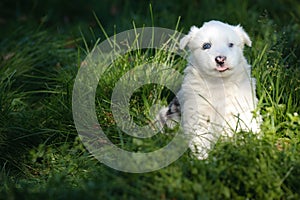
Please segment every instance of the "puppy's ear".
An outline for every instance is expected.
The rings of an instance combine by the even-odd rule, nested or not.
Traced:
[[[238,26],[234,26],[234,29],[240,37],[242,39],[243,43],[250,47],[251,47],[252,43],[248,35],[240,25],[236,25]]]
[[[183,37],[180,41],[179,47],[180,49],[184,49],[189,42],[191,38],[191,36],[189,35],[187,35]]]
[[[179,47],[180,49],[184,49],[186,46],[190,41],[192,37],[198,29],[196,26],[192,26],[188,34],[181,39],[180,42]]]

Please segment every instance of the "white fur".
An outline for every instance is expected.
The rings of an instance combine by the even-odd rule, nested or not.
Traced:
[[[191,140],[190,147],[199,159],[205,159],[209,151],[220,136],[232,136],[234,132],[243,130],[257,132],[259,131],[260,119],[257,120],[253,118],[253,112],[256,108],[257,102],[255,91],[255,79],[251,78],[251,67],[247,62],[243,55],[243,51],[244,45],[251,46],[251,40],[241,26],[233,26],[217,21],[211,21],[206,23],[200,28],[193,26],[188,34],[180,40],[180,46],[181,50],[187,46],[190,51],[189,63],[184,72],[185,76],[181,89],[177,95],[179,101],[181,106],[181,122],[185,132],[191,136]],[[217,69],[217,64],[215,60],[216,56],[227,56],[223,66],[229,69],[220,73]],[[212,48],[206,49],[202,48],[204,43],[210,43]],[[229,43],[233,43],[231,48]]]

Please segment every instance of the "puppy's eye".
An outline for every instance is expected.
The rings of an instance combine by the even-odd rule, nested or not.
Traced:
[[[228,47],[229,46],[231,48],[235,45],[233,43],[229,43]]]
[[[202,47],[202,49],[207,50],[205,49],[210,49],[211,48],[211,44],[209,43],[204,43]]]

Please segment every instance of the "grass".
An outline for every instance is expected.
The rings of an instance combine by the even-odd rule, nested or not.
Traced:
[[[3,1],[0,6],[7,5],[6,10],[0,17],[6,23],[0,36],[0,199],[177,199],[300,199],[300,122],[299,53],[300,4],[296,1],[233,1],[222,4],[212,1],[197,1],[193,0],[183,3],[178,0],[163,3],[153,2],[151,13],[148,4],[138,2],[132,10],[130,2],[112,1],[104,1],[104,6],[99,6],[98,1],[84,2],[78,1],[75,7],[63,1],[46,1],[42,4],[38,2],[34,4],[10,3]],[[131,29],[133,20],[136,27],[152,25],[175,29],[179,15],[181,18],[178,29],[186,33],[191,25],[200,25],[211,18],[243,25],[253,41],[253,48],[245,48],[245,55],[253,67],[253,75],[257,80],[257,92],[259,99],[259,107],[264,121],[261,128],[263,135],[260,140],[248,133],[238,133],[232,141],[218,143],[206,161],[199,161],[188,151],[179,159],[167,167],[150,173],[132,174],[114,170],[97,161],[85,148],[79,139],[73,122],[71,105],[73,84],[80,65],[99,37],[101,43],[106,37],[101,31],[105,30],[109,36],[124,30]],[[150,139],[136,139],[125,134],[117,127],[111,114],[110,101],[112,91],[119,78],[135,66],[154,61],[161,63],[165,62],[181,72],[186,61],[163,52],[132,51],[116,61],[98,85],[96,102],[98,120],[107,135],[118,146],[131,151],[147,152],[161,147],[166,144],[173,138],[172,133],[156,136]],[[136,122],[145,125],[152,105],[160,101],[165,102],[173,95],[161,85],[149,84],[136,91],[130,99],[130,112]],[[102,24],[102,29],[93,17],[90,7],[94,7],[95,12]]]

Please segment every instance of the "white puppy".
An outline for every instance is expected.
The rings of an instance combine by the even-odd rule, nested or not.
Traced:
[[[181,115],[181,123],[185,132],[191,136],[190,147],[199,159],[205,159],[209,152],[220,136],[231,136],[237,131],[246,131],[259,132],[260,118],[254,119],[253,114],[256,110],[257,101],[255,91],[255,79],[251,78],[251,67],[247,62],[243,55],[243,48],[245,44],[251,47],[251,40],[241,26],[233,26],[217,21],[211,21],[206,23],[200,28],[193,26],[188,34],[180,40],[180,49],[188,47],[190,51],[190,55],[187,66],[184,72],[185,76],[180,90],[176,96],[178,96],[170,104],[168,108],[164,108],[160,111],[159,118],[161,124],[172,125],[171,120],[178,120],[178,116]]]

